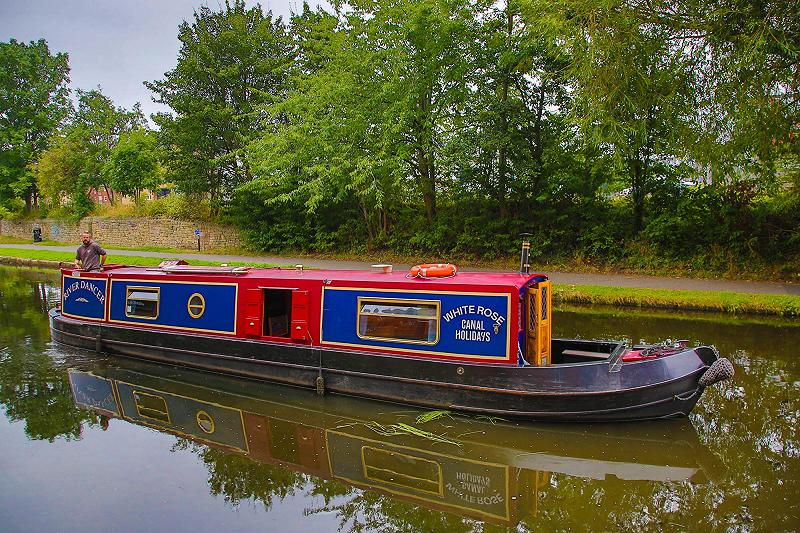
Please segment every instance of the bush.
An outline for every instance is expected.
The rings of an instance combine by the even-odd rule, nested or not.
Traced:
[[[144,216],[169,218],[187,220],[210,220],[212,217],[212,208],[208,199],[195,197],[190,195],[176,194],[171,194],[164,197],[154,200],[141,203],[141,211]]]
[[[642,235],[646,241],[655,245],[661,253],[676,257],[689,257],[699,254],[703,254],[713,245],[729,246],[738,251],[741,247],[741,236],[730,213],[726,207],[723,195],[719,189],[709,186],[687,189],[680,195],[661,195],[651,200],[651,204],[661,206],[657,214],[647,219]]]
[[[97,207],[95,211],[98,216],[113,218],[134,217],[143,215],[140,209],[139,210],[135,204],[124,204],[120,202],[113,205],[105,204]]]
[[[24,218],[25,212],[24,213],[25,205],[21,199],[15,198],[7,200],[4,204],[0,204],[0,219],[17,220]]]

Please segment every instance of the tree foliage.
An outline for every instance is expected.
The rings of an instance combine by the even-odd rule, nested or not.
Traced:
[[[586,131],[586,140],[615,156],[623,168],[632,191],[634,231],[642,230],[645,196],[653,191],[653,181],[668,175],[662,168],[686,160],[711,180],[729,183],[774,173],[774,160],[787,155],[780,145],[794,137],[800,117],[800,94],[797,90],[800,31],[797,8],[783,2],[723,2],[615,0],[601,3],[576,0],[555,4],[535,0],[525,0],[527,18],[538,21],[541,33],[562,39],[561,53],[568,56],[567,80],[574,86],[579,103],[572,118]],[[792,151],[797,152],[797,143],[792,143]]]
[[[137,104],[131,112],[114,106],[111,100],[97,89],[89,91],[78,91],[78,107],[61,135],[51,138],[51,143],[31,168],[43,195],[51,208],[66,204],[75,217],[81,217],[89,213],[93,206],[88,196],[91,189],[99,190],[103,187],[112,203],[116,193],[129,194],[150,184],[155,171],[148,169],[146,160],[155,165],[154,141],[142,139],[146,134],[140,131],[145,120]],[[110,161],[121,138],[126,138],[133,130],[140,133],[120,151],[127,155],[119,155],[115,166]],[[140,164],[140,177],[130,176],[136,172],[132,167],[126,167],[123,158],[128,158],[130,165]],[[142,150],[142,154],[134,154],[135,150]],[[117,171],[127,174],[118,176]],[[134,162],[137,157],[142,160]]]
[[[230,0],[218,8],[201,7],[177,29],[181,45],[175,68],[147,85],[170,110],[153,118],[160,129],[146,134],[139,111],[119,109],[99,91],[78,91],[78,111],[56,136],[35,167],[40,185],[52,204],[68,197],[73,214],[84,214],[91,208],[85,193],[92,187],[134,195],[160,172],[181,191],[239,222],[250,244],[257,249],[344,250],[383,249],[444,259],[455,254],[491,257],[515,252],[518,232],[533,232],[532,254],[636,265],[665,261],[716,265],[783,263],[782,271],[791,275],[800,268],[800,77],[800,14],[793,4],[776,1],[622,0],[546,2],[542,0],[356,0],[332,2],[330,9],[304,7],[287,22],[241,0]],[[25,180],[0,178],[0,196],[23,198],[21,190],[31,185],[29,160],[5,165]]]
[[[68,137],[78,143],[85,155],[84,164],[80,173],[85,191],[91,188],[98,190],[102,187],[106,192],[110,201],[114,204],[115,198],[114,190],[109,182],[110,176],[103,170],[122,135],[144,125],[144,118],[138,103],[130,111],[114,105],[113,101],[102,93],[99,88],[87,91],[77,90],[78,106],[67,130]]]
[[[53,138],[51,145],[42,154],[33,168],[37,183],[43,199],[51,206],[55,207],[60,205],[65,201],[82,202],[86,195],[83,186],[82,174],[85,163],[86,155],[82,145],[74,139],[64,136]],[[86,206],[77,206],[73,204],[72,208],[82,211],[86,210]]]
[[[138,204],[142,189],[153,189],[159,185],[161,180],[161,174],[159,164],[160,155],[155,134],[143,128],[138,128],[122,134],[117,144],[111,151],[108,159],[105,163],[102,172],[112,189],[122,194],[132,196]]]
[[[273,19],[271,12],[264,14],[259,5],[247,9],[243,0],[226,1],[220,12],[204,6],[195,11],[193,23],[185,22],[179,28],[180,49],[176,68],[164,74],[165,79],[145,84],[157,95],[156,100],[170,107],[173,113],[161,113],[154,119],[160,127],[170,179],[183,191],[190,193],[208,193],[218,203],[229,198],[236,186],[251,180],[251,170],[242,152],[259,131],[268,130],[272,119],[261,112],[260,106],[282,100],[286,94],[286,80],[293,56],[293,47],[281,18]]]
[[[29,167],[47,146],[49,138],[66,117],[71,107],[68,97],[69,68],[67,53],[52,54],[45,40],[41,39],[27,44],[12,39],[8,42],[0,43],[0,206],[15,197],[24,199],[28,208],[36,201],[37,189]]]

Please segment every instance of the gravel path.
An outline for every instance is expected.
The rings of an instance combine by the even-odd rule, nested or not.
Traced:
[[[555,284],[595,285],[640,288],[686,289],[706,291],[773,294],[800,295],[800,284],[776,282],[675,278],[633,275],[576,273],[553,271],[548,271],[548,275]],[[205,254],[187,252],[178,254],[172,253],[125,250],[115,250],[107,249],[113,263],[117,261],[116,257],[127,256],[135,256],[172,258],[179,256],[187,260],[193,259],[226,262],[255,262],[288,265],[302,264],[306,266],[325,269],[360,269],[369,268],[370,263],[365,262],[326,260],[285,256],[249,256]],[[0,257],[2,248],[14,248],[68,252],[74,252],[77,246],[50,246],[27,244],[0,244]],[[408,269],[411,265],[397,264],[394,269]],[[374,263],[382,262],[378,256]],[[467,268],[463,270],[477,270]]]

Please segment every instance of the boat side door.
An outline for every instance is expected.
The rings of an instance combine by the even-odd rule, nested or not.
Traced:
[[[271,287],[260,287],[247,290],[245,298],[245,325],[246,335],[250,337],[277,337],[305,343],[312,341],[309,329],[309,291],[295,288]]]
[[[292,291],[291,304],[291,337],[293,340],[307,343],[311,341],[311,337],[309,329],[309,291],[300,289]]]
[[[245,295],[245,332],[248,337],[258,337],[262,336],[263,328],[262,324],[263,306],[263,298],[264,294],[262,288],[254,288],[252,289],[247,289]]]
[[[551,361],[551,346],[552,342],[551,325],[551,304],[552,298],[550,281],[543,281],[525,290],[525,315],[526,319],[525,352],[526,359],[531,365],[540,366],[548,365]]]

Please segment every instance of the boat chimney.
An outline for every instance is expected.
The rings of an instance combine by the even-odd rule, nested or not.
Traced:
[[[529,256],[530,244],[530,239],[531,233],[521,233],[520,235],[522,238],[522,244],[520,262],[520,268],[519,272],[522,274],[529,274],[530,272]]]

